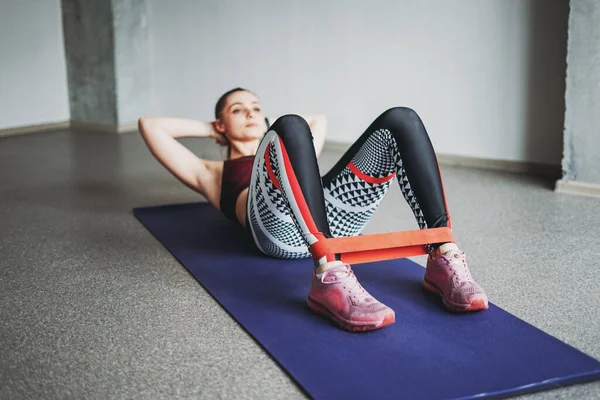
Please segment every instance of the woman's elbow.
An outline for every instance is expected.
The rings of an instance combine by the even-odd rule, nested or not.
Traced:
[[[138,131],[143,135],[147,134],[148,133],[153,130],[153,126],[156,125],[156,118],[152,117],[143,116],[138,119]]]
[[[147,121],[148,117],[140,117],[137,122],[138,130],[141,134],[144,130],[146,125],[147,125]]]

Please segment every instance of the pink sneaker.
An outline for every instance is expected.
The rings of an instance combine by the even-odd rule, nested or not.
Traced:
[[[351,331],[365,331],[377,329],[390,325],[395,322],[395,315],[393,310],[375,299],[361,286],[349,265],[341,263],[331,267],[319,279],[314,272],[311,288],[307,300],[307,304],[312,311],[320,315],[327,317],[343,329]]]
[[[423,282],[424,287],[428,290],[442,297],[444,305],[451,311],[460,312],[482,310],[488,309],[488,300],[486,295],[482,288],[473,280],[466,261],[465,253],[457,248],[435,258],[430,253],[427,263],[425,276]]]

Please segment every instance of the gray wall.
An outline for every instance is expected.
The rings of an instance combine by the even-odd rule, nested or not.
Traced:
[[[569,39],[564,145],[565,152],[563,161],[564,179],[596,184],[600,184],[600,29],[600,3],[596,0],[572,0],[571,5],[571,11],[568,35]]]
[[[393,1],[329,0],[181,1],[148,0],[149,22],[153,59],[152,63],[154,100],[152,113],[211,119],[215,101],[222,92],[238,85],[252,89],[259,95],[268,114],[299,113],[327,113],[330,123],[330,140],[352,143],[381,111],[396,105],[411,106],[422,116],[438,152],[484,158],[552,163],[559,164],[562,157],[562,137],[564,114],[564,89],[568,4],[566,0],[413,0]]]
[[[251,2],[232,0],[136,0],[130,3],[119,1],[113,27],[118,34],[115,43],[118,114],[109,116],[120,123],[132,123],[138,114],[149,113],[211,119],[215,99],[227,89],[240,85],[258,92],[269,115],[288,113],[327,113],[330,121],[330,140],[351,143],[380,112],[394,105],[412,106],[423,118],[438,152],[475,157],[559,164],[562,157],[566,44],[568,5],[567,0],[431,0],[375,1],[345,0],[256,0]],[[0,50],[3,57],[0,67],[0,128],[68,120],[69,110],[59,0],[0,0]],[[127,20],[128,7],[142,14]]]
[[[0,0],[0,129],[28,125],[65,121],[69,119],[69,111],[65,61],[62,34],[60,0]]]

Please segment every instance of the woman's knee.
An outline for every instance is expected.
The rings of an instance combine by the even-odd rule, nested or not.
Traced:
[[[273,130],[278,136],[282,138],[284,142],[288,142],[293,145],[297,145],[310,144],[312,147],[312,134],[309,125],[305,119],[298,115],[293,114],[289,114],[278,118],[272,126],[270,130]]]
[[[278,118],[273,124],[271,129],[275,131],[279,134],[289,132],[289,131],[301,133],[310,132],[310,128],[308,124],[305,119],[298,115],[294,114],[288,114]]]
[[[387,110],[381,114],[379,118],[385,123],[403,123],[411,121],[421,121],[419,115],[412,108],[406,107],[394,107]]]
[[[405,144],[407,138],[412,138],[411,143],[415,140],[422,141],[422,140],[429,141],[429,137],[422,121],[417,113],[413,109],[406,107],[394,107],[384,112],[376,121],[373,126],[377,132],[377,130],[387,130],[394,136],[397,142]]]

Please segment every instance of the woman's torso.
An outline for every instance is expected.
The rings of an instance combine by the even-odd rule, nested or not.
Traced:
[[[246,223],[246,205],[251,177],[252,167],[254,156],[245,156],[224,161],[222,166],[220,192],[219,195],[219,209],[229,218],[238,222],[241,226],[245,227]]]

